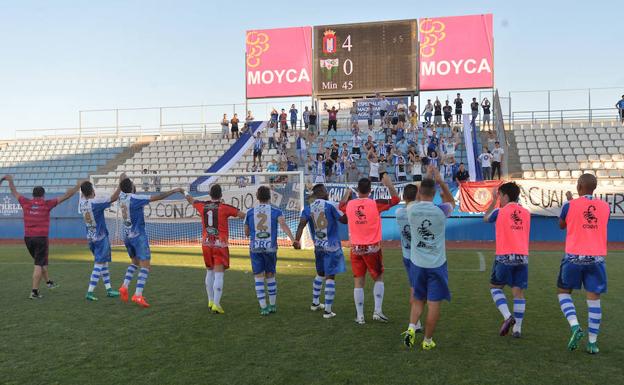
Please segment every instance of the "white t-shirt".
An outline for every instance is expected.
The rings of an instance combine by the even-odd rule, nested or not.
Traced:
[[[362,138],[358,135],[359,136],[354,135],[353,137],[352,135],[352,147],[354,148],[358,148],[360,147],[362,142]]]
[[[369,176],[379,178],[379,163],[377,162],[370,162],[370,169]]]
[[[481,153],[478,158],[481,164],[481,167],[491,167],[491,165],[492,155],[489,153]]]
[[[502,160],[502,155],[504,154],[504,150],[501,148],[495,148],[490,152],[492,153],[493,161],[496,162],[501,162]]]

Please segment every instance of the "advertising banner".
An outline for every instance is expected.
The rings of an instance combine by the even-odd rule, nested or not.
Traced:
[[[369,115],[369,105],[372,104],[373,106],[373,112],[375,117],[379,117],[379,102],[382,100],[378,98],[371,98],[369,99],[360,99],[356,101],[356,105],[358,117],[358,119],[368,119]],[[389,104],[388,111],[392,111],[396,110],[398,104],[403,103],[407,106],[409,106],[409,97],[387,97],[386,100]]]
[[[421,19],[419,23],[420,59],[420,90],[438,90],[480,88],[492,88],[494,64],[493,59],[493,19],[492,14],[431,18]]]
[[[312,94],[312,49],[311,45],[312,33],[311,27],[286,28],[246,31],[246,92],[247,98],[258,98],[300,96],[308,96]]]

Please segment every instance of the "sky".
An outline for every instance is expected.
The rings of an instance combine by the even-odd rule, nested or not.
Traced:
[[[495,85],[504,96],[511,92],[513,109],[546,109],[546,93],[523,93],[519,90],[610,88],[592,92],[592,107],[612,107],[624,90],[623,58],[620,27],[622,12],[613,2],[527,1],[418,1],[386,2],[362,0],[325,2],[259,1],[83,1],[16,1],[0,0],[0,138],[12,138],[17,130],[78,127],[78,111],[90,109],[242,103],[244,99],[244,38],[246,29],[255,29],[488,13],[494,13]],[[559,91],[551,93],[551,108],[587,108],[588,91]],[[115,121],[112,113],[93,113],[83,117],[83,125],[113,125]],[[143,114],[154,118],[155,111],[126,113],[121,118],[122,124],[133,124]],[[216,107],[195,113],[199,119],[222,110]],[[175,110],[166,119],[176,120]]]

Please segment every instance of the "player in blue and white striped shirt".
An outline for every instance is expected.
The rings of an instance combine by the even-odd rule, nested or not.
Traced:
[[[268,315],[276,312],[277,283],[275,278],[278,246],[277,242],[278,230],[278,225],[286,234],[292,242],[295,249],[299,249],[300,245],[287,225],[281,210],[271,205],[271,190],[266,186],[259,186],[256,196],[259,203],[247,212],[245,222],[245,235],[250,238],[250,254],[255,283],[255,290],[261,309],[260,315]],[[268,289],[269,299],[269,305],[266,304],[265,281]]]

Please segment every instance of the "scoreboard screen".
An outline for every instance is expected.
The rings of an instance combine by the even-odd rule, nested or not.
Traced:
[[[316,95],[366,95],[378,92],[408,92],[417,91],[418,51],[417,20],[396,21],[318,26],[314,27],[314,83]]]

